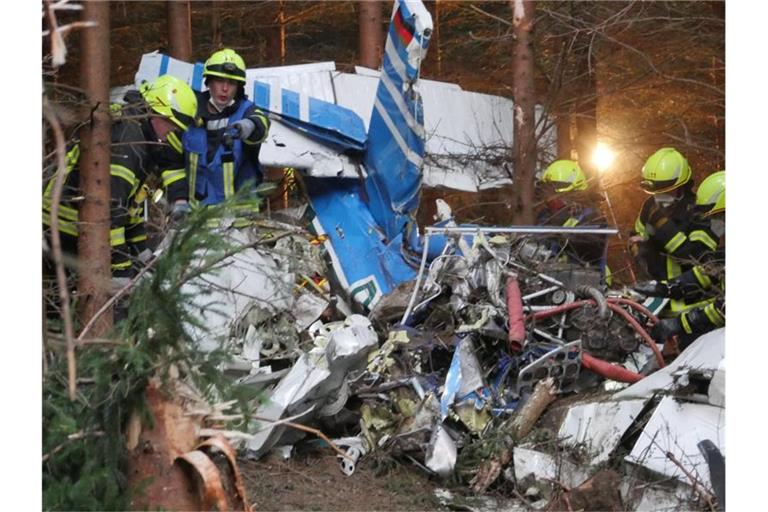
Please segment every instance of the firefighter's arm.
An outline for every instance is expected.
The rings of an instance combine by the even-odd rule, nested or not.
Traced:
[[[254,129],[244,140],[245,144],[249,145],[260,144],[266,139],[270,126],[270,122],[266,114],[254,106],[252,106],[245,112],[244,119],[248,120],[254,124]]]

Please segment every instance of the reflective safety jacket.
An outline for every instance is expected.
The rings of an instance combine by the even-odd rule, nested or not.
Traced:
[[[112,250],[112,271],[114,276],[130,276],[132,268],[131,255],[141,251],[133,248],[131,244],[143,244],[146,240],[142,217],[138,214],[136,196],[148,174],[159,173],[165,177],[168,173],[183,173],[183,156],[169,146],[157,143],[157,138],[151,126],[140,94],[136,91],[129,91],[125,97],[126,106],[112,106],[113,121],[111,133],[110,190],[110,243]],[[79,167],[80,149],[79,144],[74,144],[67,154],[66,176],[58,216],[61,236],[78,237],[78,210],[83,198],[79,188]],[[43,224],[50,227],[53,189],[55,174],[44,183],[43,200]],[[187,197],[187,188],[178,186],[182,183],[175,179],[167,188],[169,200]],[[76,243],[69,243],[69,247],[76,247]]]
[[[207,126],[188,129],[183,138],[183,146],[185,151],[187,176],[189,183],[190,201],[193,206],[219,204],[243,189],[254,190],[263,179],[263,175],[258,159],[258,151],[260,144],[266,137],[269,125],[267,118],[257,110],[252,102],[243,98],[217,116],[209,113],[201,114]],[[225,130],[236,122],[246,117],[255,123],[256,127],[250,139],[242,140],[238,138],[233,140],[230,147],[223,143],[222,136]],[[244,216],[253,211],[258,211],[258,199],[249,197],[235,207]],[[207,94],[200,98],[200,112],[207,108]]]
[[[676,303],[677,311],[682,311],[680,318],[684,331],[689,334],[702,334],[715,328],[725,326],[725,304],[724,300],[725,284],[725,249],[721,248],[707,253],[702,257],[702,261],[668,282],[668,286],[672,297],[673,311]]]
[[[688,187],[681,198],[669,207],[664,208],[656,204],[653,197],[649,197],[643,205],[635,222],[634,231],[644,239],[636,254],[644,265],[651,277],[660,281],[667,281],[678,276],[693,265],[708,251],[714,250],[718,243],[711,233],[695,227],[692,221],[694,217],[694,195]]]

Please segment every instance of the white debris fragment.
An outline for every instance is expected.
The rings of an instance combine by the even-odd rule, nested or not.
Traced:
[[[646,400],[641,399],[623,401],[595,402],[571,407],[561,425],[558,436],[566,446],[585,446],[588,454],[591,458],[590,465],[595,465],[607,461],[611,452],[615,449],[625,432],[635,420],[643,408]]]

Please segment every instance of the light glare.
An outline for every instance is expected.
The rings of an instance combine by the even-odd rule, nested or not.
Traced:
[[[603,143],[598,143],[598,144],[593,154],[593,162],[599,171],[603,172],[609,168],[613,162],[615,158],[615,153]]]

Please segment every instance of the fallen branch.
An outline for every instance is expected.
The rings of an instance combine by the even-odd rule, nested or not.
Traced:
[[[515,442],[519,442],[529,434],[547,406],[555,400],[555,387],[553,379],[550,377],[538,382],[535,387],[533,392],[528,400],[514,417],[511,428],[511,434]]]
[[[63,133],[59,122],[47,97],[43,95],[43,114],[52,129],[56,145],[57,169],[51,199],[50,220],[52,257],[54,261],[62,309],[62,317],[64,324],[64,332],[67,344],[68,389],[69,399],[74,402],[76,396],[76,366],[74,332],[70,309],[69,296],[66,280],[66,275],[62,259],[62,254],[58,216],[61,198],[66,175],[66,147]]]
[[[72,442],[78,440],[88,437],[101,437],[106,433],[103,431],[86,432],[80,431],[75,433],[68,436],[66,441],[60,444],[53,449],[49,452],[43,455],[42,460],[43,463],[51,457],[60,451],[66,446]]]
[[[666,450],[665,456],[682,471],[691,482],[694,492],[700,492],[706,501],[709,508],[712,512],[716,512],[715,500],[713,495],[709,493],[699,481],[698,478],[689,471],[683,465],[675,456],[672,452]]]

